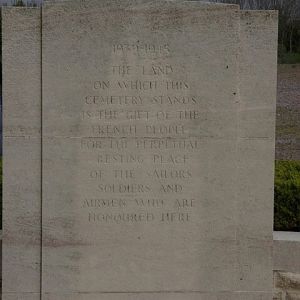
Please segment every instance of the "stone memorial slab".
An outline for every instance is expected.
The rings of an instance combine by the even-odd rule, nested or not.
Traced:
[[[146,293],[155,292],[163,295],[185,291],[214,293],[234,290],[237,283],[236,262],[237,249],[236,238],[236,168],[237,104],[239,12],[235,6],[209,6],[196,3],[133,1],[90,1],[86,3],[76,2],[50,5],[43,8],[43,191],[43,291],[52,299],[55,294],[65,294],[73,299],[82,292],[97,295],[111,293],[121,298],[128,292]]]
[[[75,0],[71,1],[46,2],[37,18],[41,25],[33,27],[40,32],[40,55],[36,62],[41,68],[34,73],[40,80],[36,85],[42,94],[33,101],[40,109],[40,125],[42,133],[39,140],[40,172],[29,177],[37,180],[41,189],[39,199],[41,238],[37,239],[40,251],[38,258],[40,278],[31,278],[31,282],[40,288],[40,298],[44,300],[116,300],[120,299],[241,300],[272,299],[272,236],[274,135],[276,75],[277,14],[273,12],[240,12],[238,6],[201,3],[196,1],[117,1]],[[24,19],[26,9],[14,10],[5,13],[14,15]],[[13,88],[7,85],[7,99]],[[8,17],[3,25],[9,24]]]
[[[277,61],[277,11],[241,11],[241,27],[240,32],[241,46],[239,67],[240,79],[239,132],[238,145],[239,149],[238,186],[239,227],[237,232],[240,248],[239,268],[240,276],[240,289],[271,291],[273,284],[271,280],[273,268],[272,254],[273,214],[274,204],[273,200],[274,182],[274,164],[275,156],[274,152],[276,101]],[[270,293],[267,299],[272,299]]]
[[[3,98],[3,243],[2,256],[3,260],[2,269],[2,299],[7,300],[40,300],[41,228],[41,24],[40,11],[36,9],[23,9],[2,7],[2,34]]]

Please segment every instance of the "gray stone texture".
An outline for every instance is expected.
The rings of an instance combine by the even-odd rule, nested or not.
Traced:
[[[239,219],[237,233],[241,251],[239,256],[240,288],[244,290],[254,290],[258,289],[267,292],[272,290],[272,281],[273,263],[272,258],[273,206],[273,191],[275,148],[274,142],[275,138],[276,88],[276,77],[277,63],[275,58],[277,54],[277,12],[255,11],[241,11],[241,18],[239,70],[240,94],[238,127],[239,133],[237,141],[239,151],[238,168],[238,211]]]
[[[25,188],[21,195],[5,193],[7,221],[4,236],[4,268],[9,272],[4,287],[7,300],[30,295],[44,300],[150,300],[155,299],[196,300],[272,300],[272,243],[273,179],[276,83],[277,12],[240,12],[236,5],[205,4],[194,1],[78,1],[71,1],[47,2],[40,14],[40,10],[12,9],[4,10],[4,53],[7,59],[4,75],[6,117],[10,106],[12,118],[4,117],[4,132],[11,132],[4,140],[4,151],[9,151],[5,171],[18,173],[5,175],[9,180],[3,183],[8,192],[11,185]],[[13,279],[30,266],[31,272],[14,290]],[[25,261],[13,250],[24,252],[24,243],[29,255]],[[10,240],[14,231],[24,233],[14,243]],[[11,52],[12,47],[22,64],[12,61]],[[130,87],[130,81],[143,81],[142,87]],[[22,44],[28,45],[28,53],[20,50]],[[140,157],[134,162],[125,161],[131,157]],[[30,73],[24,87],[25,71]],[[42,111],[42,137],[40,136],[41,116]],[[42,241],[39,233],[42,226]]]
[[[287,271],[292,273],[296,273],[300,274],[300,233],[274,232],[274,270],[281,271]]]
[[[274,232],[274,299],[287,300],[296,300],[300,299],[300,232]]]
[[[3,50],[2,54],[3,66],[3,138],[4,143],[3,160],[3,261],[2,300],[8,300],[38,300],[40,293],[40,260],[41,244],[40,240],[41,218],[41,85],[41,50],[40,11],[35,9],[2,8],[2,36]]]
[[[300,274],[297,274],[289,272],[279,271],[275,271],[274,274],[274,285],[275,291],[274,298],[272,299],[287,300],[299,300],[300,298]]]

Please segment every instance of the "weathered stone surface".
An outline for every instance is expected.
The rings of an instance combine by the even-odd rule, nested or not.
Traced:
[[[300,298],[300,274],[293,273],[289,272],[278,271],[274,271],[274,291],[275,289],[274,298],[272,299],[291,300],[299,300]],[[279,299],[279,296],[276,295],[281,295]]]
[[[300,273],[300,233],[274,232],[274,270],[281,271],[287,271],[293,273]]]
[[[274,232],[274,292],[275,290],[274,300],[276,293],[281,295],[280,299],[284,300],[291,299],[298,299],[300,294],[300,264],[299,266],[300,258],[300,233],[294,232]]]
[[[300,290],[300,274],[298,274],[287,272],[281,272],[278,271],[275,273],[275,277],[276,287],[279,288],[286,290],[290,289],[299,290]]]
[[[286,299],[287,300],[300,300],[300,292],[296,293],[297,292],[287,292]]]
[[[272,189],[274,146],[274,114],[276,70],[276,14],[271,12],[251,12],[241,13],[236,5],[203,4],[195,1],[75,1],[46,2],[42,10],[42,61],[41,65],[42,73],[42,129],[42,217],[42,240],[41,299],[46,300],[142,299],[209,300],[272,300]],[[36,147],[40,141],[38,131],[36,135]],[[31,178],[41,175],[37,171]]]
[[[163,300],[169,292],[188,291],[202,292],[246,290],[265,290],[271,298],[272,280],[271,242],[272,232],[272,197],[271,186],[274,140],[274,113],[276,57],[276,16],[271,13],[251,17],[251,12],[244,16],[245,31],[249,34],[243,41],[242,47],[254,49],[261,60],[267,59],[264,72],[272,82],[270,94],[264,93],[262,84],[251,96],[241,82],[242,99],[239,103],[239,65],[240,13],[235,6],[204,5],[199,3],[132,1],[101,2],[89,1],[84,4],[75,1],[46,6],[43,11],[43,109],[45,113],[44,148],[44,171],[43,218],[45,225],[43,248],[43,287],[46,293],[51,293],[55,287],[57,293],[77,293],[88,291],[93,293],[138,292],[159,292]],[[242,202],[238,191],[248,193],[245,202],[256,200],[259,208],[266,198],[271,200],[263,209],[267,227],[256,231],[255,240],[250,242],[251,235],[243,229],[253,224],[254,205],[242,213],[249,217],[248,223],[243,216],[239,220],[236,210]],[[158,139],[163,143],[183,139],[188,142],[197,141],[199,149],[149,149],[149,142]],[[122,208],[88,208],[85,199],[98,199],[124,199]],[[103,220],[107,216],[133,212],[142,214],[143,220],[131,222]],[[140,199],[164,199],[164,207],[140,208],[134,204],[133,197]],[[142,155],[143,163],[122,163],[114,158],[107,162],[103,157],[110,155]],[[170,173],[173,169],[192,174],[187,180],[181,178],[154,178],[154,171]],[[146,80],[146,88],[120,88],[119,81]],[[191,219],[187,222],[183,221],[165,222],[166,212],[183,213]],[[179,200],[184,194],[184,199],[196,199],[192,207],[174,209],[174,197]],[[173,165],[165,159],[169,155],[179,156],[182,152],[189,160],[181,165]],[[253,84],[259,85],[262,78],[254,79],[256,63],[251,70],[241,69],[241,77],[246,74]],[[175,193],[162,193],[161,184],[177,184],[184,189]],[[178,125],[177,131],[154,133],[148,128]],[[140,184],[139,190],[120,193],[119,187],[125,184]],[[178,111],[196,112],[196,119],[180,119]],[[170,106],[168,97],[192,99],[189,103],[177,103]],[[99,113],[99,108],[114,111],[118,116],[109,118]],[[267,159],[267,163],[258,177],[254,167],[249,174],[250,165],[259,166]],[[126,148],[109,148],[111,142],[127,141]],[[166,81],[181,82],[182,86],[178,89],[166,87]],[[262,183],[261,190],[266,191],[259,196],[252,190],[257,182]],[[144,49],[145,45],[154,45],[160,52],[152,53]],[[153,66],[159,66],[166,70],[159,75],[154,75]],[[122,96],[111,99],[112,105],[98,96]],[[249,20],[260,20],[256,27],[246,25]],[[113,170],[123,171],[122,177],[114,178]],[[246,50],[242,55],[251,62],[253,58]],[[120,133],[124,126],[137,126]],[[103,148],[91,148],[96,141]],[[255,29],[259,33],[258,37],[249,33]],[[263,42],[259,49],[255,49],[258,40]],[[135,112],[134,120],[129,118],[129,113]],[[250,153],[262,155],[259,160]],[[153,81],[154,88],[150,89],[149,80]],[[153,155],[161,160],[153,163]],[[238,190],[238,183],[245,189]],[[52,177],[54,169],[58,176]],[[236,268],[242,268],[240,275]],[[101,271],[105,276],[97,276]]]
[[[41,198],[41,138],[40,134],[41,118],[41,81],[40,46],[41,40],[40,11],[35,9],[2,8],[3,70],[3,136],[4,148],[3,168],[4,172],[3,179],[3,263],[2,300],[9,300],[22,299],[29,300],[40,299],[40,262],[41,242],[40,238]]]
[[[278,291],[274,292],[273,300],[283,300],[282,292],[276,292]]]
[[[233,291],[237,288],[236,265],[237,246],[235,238],[236,214],[232,213],[236,206],[236,165],[237,149],[234,142],[237,132],[237,105],[234,93],[237,89],[237,62],[239,30],[239,12],[235,6],[214,6],[195,3],[132,1],[89,1],[83,7],[79,1],[43,7],[43,107],[44,115],[43,150],[43,177],[46,183],[43,187],[43,220],[45,227],[43,235],[43,292],[52,294],[54,288],[58,294],[88,292],[96,294],[127,292],[158,292],[162,300],[171,292],[190,291],[200,292]],[[165,149],[164,144],[181,141],[196,144],[198,149]],[[91,207],[91,199],[116,201],[118,207]],[[117,118],[106,119],[98,114],[99,109],[116,111]],[[141,157],[142,163],[121,162],[119,156],[127,158],[130,154]],[[123,87],[123,82],[144,81],[144,86]],[[108,103],[96,97],[96,103],[92,102],[91,96],[107,97],[115,103]],[[87,147],[87,142],[103,143],[102,149]],[[120,74],[118,67],[129,67],[129,74]],[[151,143],[160,141],[161,148],[151,149]],[[188,202],[185,208],[177,206],[184,198]],[[186,119],[180,119],[179,111],[187,112]],[[171,132],[160,132],[160,128],[173,128]],[[115,147],[123,141],[127,143],[125,148]],[[170,172],[182,172],[177,179]],[[150,205],[141,206],[141,200],[147,203],[150,198]],[[144,47],[156,47],[155,53],[149,49]],[[151,206],[152,199],[160,205]],[[196,117],[190,117],[189,112],[196,113]],[[163,68],[155,75],[157,67]],[[225,49],[226,55],[217,49]],[[131,214],[138,214],[134,220]],[[132,116],[140,110],[140,115]]]
[[[277,66],[275,58],[277,54],[277,12],[255,11],[241,11],[240,39],[239,82],[240,101],[238,111],[238,133],[237,143],[239,151],[238,168],[238,222],[237,233],[239,244],[239,262],[240,286],[241,290],[254,290],[269,291],[270,300],[273,283],[272,239],[273,227],[273,190],[275,147],[275,129],[276,93],[276,70]]]
[[[54,295],[45,295],[45,300],[55,299],[56,300],[93,300],[97,299],[106,300],[154,300],[158,299],[169,300],[180,300],[184,299],[191,300],[266,300],[273,299],[267,295],[263,293],[249,293],[245,292],[241,293],[214,293],[216,294],[208,293],[191,292],[169,293],[126,293],[114,294],[110,293],[99,296],[99,294],[84,294]]]

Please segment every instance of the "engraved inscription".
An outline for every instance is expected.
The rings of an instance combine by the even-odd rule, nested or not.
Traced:
[[[93,182],[93,196],[81,199],[81,208],[85,213],[87,220],[92,223],[150,223],[154,222],[171,224],[173,223],[186,224],[192,221],[193,210],[197,205],[197,197],[183,198],[191,181],[196,179],[195,175],[192,170],[192,158],[202,146],[198,136],[191,134],[191,130],[198,122],[206,119],[205,111],[198,110],[196,106],[202,103],[201,97],[193,93],[193,82],[182,80],[180,75],[185,71],[175,64],[162,63],[172,52],[168,45],[139,44],[135,45],[116,43],[112,45],[112,55],[116,63],[110,67],[109,73],[90,82],[89,91],[81,100],[83,109],[79,114],[83,125],[88,126],[90,134],[81,138],[80,148],[91,156],[95,164],[88,174],[89,180]],[[139,58],[136,64],[123,63],[121,57],[129,53]],[[153,58],[153,54],[158,59],[149,63],[147,58]]]

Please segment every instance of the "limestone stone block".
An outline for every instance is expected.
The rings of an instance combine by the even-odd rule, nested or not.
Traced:
[[[287,292],[286,297],[287,300],[299,300],[300,298],[300,292]]]
[[[294,232],[274,232],[274,270],[279,271],[295,273],[300,273],[300,233]]]
[[[39,9],[23,9],[2,7],[2,40],[3,46],[2,50],[3,72],[3,223],[2,280],[2,300],[33,299],[40,299],[41,253],[41,21]]]
[[[283,299],[283,293],[281,292],[275,291],[273,296],[273,300],[283,300],[286,298],[284,297]]]
[[[4,165],[8,179],[6,183],[4,256],[8,257],[5,269],[14,271],[6,275],[5,300],[12,300],[20,295],[45,300],[262,300],[272,300],[272,246],[274,131],[276,86],[277,12],[241,12],[236,5],[211,4],[195,1],[103,0],[47,1],[41,10],[4,9],[4,67],[5,121],[5,149],[10,152]],[[11,48],[15,51],[16,61],[10,56]],[[27,71],[29,75],[26,81],[22,81]],[[14,278],[18,283],[18,289],[13,284]],[[25,52],[18,47],[24,44]]]
[[[300,274],[298,274],[287,272],[281,272],[277,271],[276,273],[275,271],[275,281],[276,287],[285,290],[300,290]]]

